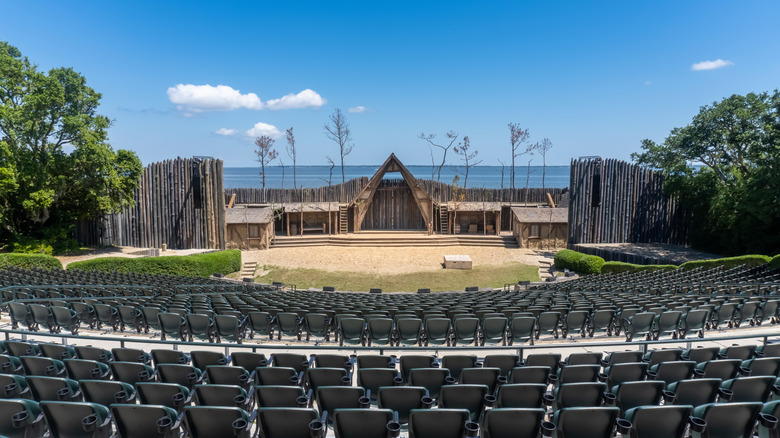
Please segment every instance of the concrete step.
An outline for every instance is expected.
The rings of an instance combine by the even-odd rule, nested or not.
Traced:
[[[257,267],[257,262],[245,262],[242,264],[242,268],[239,273],[239,278],[254,277]]]

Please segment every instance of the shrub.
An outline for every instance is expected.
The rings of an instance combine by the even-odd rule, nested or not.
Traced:
[[[585,254],[575,251],[566,249],[557,252],[554,257],[554,264],[557,268],[562,269],[568,268],[573,270],[578,262]]]
[[[774,256],[769,262],[767,267],[770,269],[776,269],[780,268],[780,254]]]
[[[29,269],[34,267],[48,270],[63,269],[61,263],[57,258],[44,254],[23,254],[11,253],[9,254],[0,254],[0,268],[4,268],[12,266]]]
[[[9,247],[10,251],[16,253],[36,253],[52,255],[53,254],[60,254],[78,249],[80,244],[74,239],[69,237],[72,226],[52,226],[46,228],[39,236],[33,237],[22,235],[16,235],[12,236]]]
[[[568,250],[562,250],[556,253],[554,259],[554,263],[557,268],[562,269],[567,268],[575,271],[581,274],[597,274],[601,272],[601,267],[605,262],[603,258],[596,256],[584,254],[579,252],[566,249]]]
[[[601,274],[612,273],[630,272],[651,271],[669,271],[678,269],[678,266],[674,265],[643,265],[614,261],[609,261],[604,263],[601,269]]]
[[[604,265],[605,261],[603,258],[596,256],[590,255],[586,255],[579,261],[579,266],[575,269],[578,273],[585,274],[599,274],[603,265]]]
[[[763,255],[742,255],[744,256],[731,257],[707,260],[700,260],[687,262],[681,265],[680,269],[685,270],[689,270],[697,268],[711,269],[717,267],[722,267],[728,269],[743,265],[750,267],[760,266],[769,263],[771,258]]]
[[[135,258],[107,257],[71,263],[67,266],[69,270],[131,272],[174,275],[208,277],[215,273],[226,274],[239,271],[241,266],[241,254],[239,250],[227,250],[217,252],[184,256],[170,256]]]

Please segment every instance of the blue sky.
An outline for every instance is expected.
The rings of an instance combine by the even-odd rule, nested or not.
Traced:
[[[547,164],[567,164],[571,158],[588,154],[627,160],[645,137],[661,141],[673,127],[686,125],[702,106],[732,94],[774,90],[780,86],[780,1],[531,2],[156,2],[0,1],[3,18],[0,38],[13,44],[42,69],[67,65],[84,74],[89,85],[103,94],[101,112],[115,120],[109,135],[113,147],[135,150],[145,164],[178,156],[209,155],[224,159],[226,166],[254,166],[252,135],[295,129],[300,164],[325,164],[325,155],[337,158],[337,147],[325,137],[323,127],[336,107],[344,110],[352,129],[354,149],[346,164],[379,164],[393,151],[407,164],[430,164],[428,148],[417,136],[421,132],[442,135],[449,130],[468,136],[484,164],[498,165],[497,159],[510,160],[508,122],[515,122],[530,130],[532,143],[547,137],[554,143]],[[278,138],[277,149],[284,150],[284,137]]]

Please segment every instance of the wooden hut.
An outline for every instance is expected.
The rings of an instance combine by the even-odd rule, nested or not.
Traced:
[[[451,230],[442,230],[446,233],[461,234],[472,234],[493,235],[501,231],[501,216],[502,204],[498,202],[457,202],[451,201],[440,206],[440,214],[448,214],[449,216],[447,223],[451,224]]]
[[[238,205],[234,207],[226,209],[226,213],[225,218],[226,222],[227,240],[226,244],[227,248],[244,249],[268,249],[274,236],[274,214],[272,207],[265,205]]]
[[[512,207],[513,232],[519,246],[524,248],[543,249],[565,248],[567,238],[568,208],[542,208]]]
[[[304,202],[302,203],[289,203],[283,204],[283,208],[286,225],[287,235],[302,235],[305,233],[326,234],[338,234],[339,208],[339,204],[335,202]]]

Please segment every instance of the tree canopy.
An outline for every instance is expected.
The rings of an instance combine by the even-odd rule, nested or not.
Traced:
[[[688,126],[673,129],[664,142],[659,144],[647,139],[642,141],[642,153],[632,154],[632,158],[640,164],[654,167],[668,175],[667,190],[678,197],[689,210],[692,245],[700,248],[726,254],[756,253],[774,254],[780,251],[780,185],[780,92],[776,90],[772,93],[733,95],[711,105],[703,106]]]
[[[71,68],[53,68],[48,73],[40,72],[15,46],[0,41],[0,225],[0,246],[11,242],[17,250],[25,246],[24,242],[43,241],[55,246],[67,242],[75,221],[117,210],[131,201],[141,173],[141,164],[135,153],[127,150],[113,150],[108,141],[107,129],[111,124],[110,118],[97,113],[101,94],[86,85],[86,79]]]

